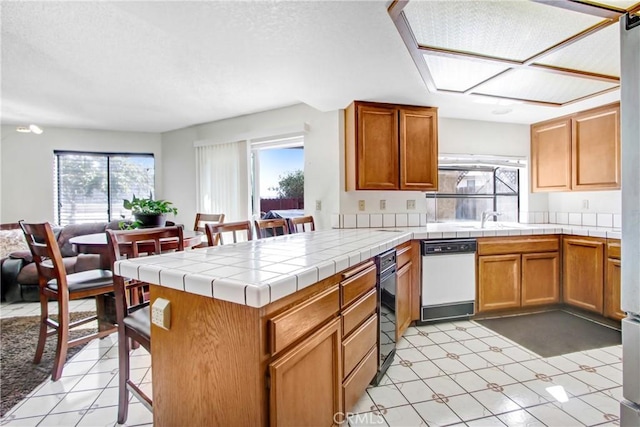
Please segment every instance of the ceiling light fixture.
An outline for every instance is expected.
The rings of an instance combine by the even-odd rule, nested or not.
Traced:
[[[513,111],[513,109],[509,108],[497,108],[499,109],[492,110],[491,113],[495,115],[502,115],[507,114]]]
[[[17,132],[24,133],[33,133],[39,135],[43,133],[43,129],[38,126],[34,124],[30,124],[29,126],[18,126],[16,129]]]

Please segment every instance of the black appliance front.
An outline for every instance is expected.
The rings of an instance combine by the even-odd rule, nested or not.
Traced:
[[[377,256],[376,260],[378,280],[378,308],[379,354],[379,368],[375,378],[373,379],[372,384],[378,385],[389,366],[392,364],[396,350],[396,253],[395,249],[386,252]]]

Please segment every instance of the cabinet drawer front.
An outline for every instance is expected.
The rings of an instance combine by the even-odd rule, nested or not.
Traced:
[[[620,241],[608,241],[607,244],[607,254],[608,258],[621,259],[621,245]]]
[[[344,360],[343,365],[343,372],[345,379],[374,345],[376,345],[378,336],[377,315],[374,315],[367,321],[342,343]]]
[[[493,255],[504,254],[527,253],[549,252],[558,251],[560,246],[558,236],[546,236],[548,237],[524,238],[494,238],[478,239],[477,245],[478,255]]]
[[[363,395],[367,387],[376,374],[377,370],[377,356],[376,347],[374,346],[365,357],[364,359],[344,383],[343,387],[344,407],[344,412],[349,412]]]
[[[411,260],[411,254],[412,254],[410,241],[403,245],[398,247],[396,256],[397,262],[397,269],[401,268]]]
[[[342,322],[343,330],[343,337],[345,337],[351,333],[355,328],[368,318],[371,314],[375,313],[377,306],[377,294],[375,289],[373,289],[343,312]]]
[[[363,294],[376,286],[376,269],[375,265],[371,265],[371,266],[346,280],[345,280],[340,284],[342,296],[342,306],[345,307],[354,301]]]
[[[291,344],[321,324],[339,311],[339,294],[338,285],[326,290],[304,302],[276,316],[269,321],[270,339],[270,349],[272,354],[277,353]]]

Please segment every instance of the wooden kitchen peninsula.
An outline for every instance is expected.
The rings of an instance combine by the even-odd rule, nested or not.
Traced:
[[[330,425],[356,403],[377,371],[377,316],[375,303],[376,269],[371,257],[411,240],[412,232],[387,232],[368,229],[350,230],[343,229],[298,234],[237,244],[121,261],[115,265],[115,273],[151,282],[151,302],[163,297],[171,302],[171,324],[168,330],[152,324],[152,361],[154,420],[155,426],[200,425],[205,426]]]

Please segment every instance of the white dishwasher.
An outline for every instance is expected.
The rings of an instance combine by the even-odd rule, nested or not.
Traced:
[[[475,239],[461,239],[457,240],[422,240],[422,272],[421,295],[421,323],[440,320],[453,319],[472,316],[474,312],[476,293],[476,263],[475,256],[477,244]]]

